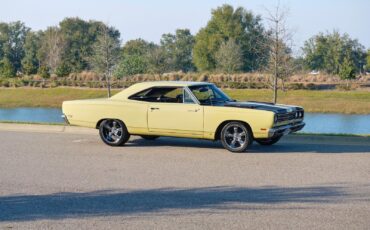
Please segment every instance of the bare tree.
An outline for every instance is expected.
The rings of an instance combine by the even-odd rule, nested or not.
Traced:
[[[291,53],[293,41],[292,38],[292,31],[288,29],[286,20],[288,15],[288,8],[282,9],[279,2],[278,5],[272,10],[266,9],[268,15],[266,19],[267,19],[269,28],[269,37],[267,46],[269,49],[269,62],[268,69],[270,73],[272,73],[273,102],[273,103],[277,104],[278,79],[282,80],[282,84],[284,87],[284,81],[293,71],[291,63],[292,62]]]
[[[45,32],[43,39],[43,43],[41,49],[43,64],[47,66],[50,70],[53,74],[59,65],[61,61],[62,57],[62,53],[66,44],[61,32],[59,28],[55,27],[49,27]]]
[[[99,73],[102,73],[107,85],[108,95],[108,99],[111,95],[111,81],[112,73],[119,59],[120,44],[120,40],[116,37],[111,34],[112,29],[105,25],[100,26],[100,32],[95,43],[93,47],[93,54],[90,60],[90,63],[95,70]]]
[[[233,39],[232,38],[220,45],[219,49],[216,53],[215,57],[217,68],[221,71],[228,73],[234,73],[241,70],[243,65],[243,55],[241,46]]]

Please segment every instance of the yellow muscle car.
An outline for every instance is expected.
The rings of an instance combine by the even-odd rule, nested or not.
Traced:
[[[161,136],[196,138],[214,140],[220,140],[226,149],[233,152],[243,152],[255,141],[262,145],[271,145],[277,142],[282,136],[302,129],[305,125],[303,121],[304,111],[301,107],[258,102],[240,102],[233,100],[224,93],[212,83],[168,81],[169,82],[145,82],[136,84],[107,99],[100,99],[65,101],[62,106],[65,119],[69,124],[99,129],[101,138],[105,144],[118,147],[128,141],[131,135],[138,135],[145,139],[153,140]]]

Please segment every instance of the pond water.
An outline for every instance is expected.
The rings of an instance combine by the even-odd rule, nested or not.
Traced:
[[[305,113],[305,119],[306,127],[300,132],[313,133],[335,133],[358,134],[370,134],[370,114],[366,115],[357,115],[335,114],[313,113]],[[62,113],[60,109],[52,108],[0,108],[0,121],[34,122],[49,123],[63,123],[63,119],[61,117]]]
[[[27,122],[50,123],[62,123],[65,121],[61,118],[62,113],[61,109],[53,108],[9,108],[3,109],[5,108],[0,108],[0,121],[8,121]]]

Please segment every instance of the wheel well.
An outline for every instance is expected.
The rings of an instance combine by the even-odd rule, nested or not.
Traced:
[[[252,139],[253,137],[254,139],[252,130],[250,126],[247,122],[246,122],[238,120],[226,120],[228,121],[223,121],[217,128],[215,134],[215,140],[219,140],[220,138],[220,136],[222,129],[227,123],[232,122],[238,122],[242,123],[247,127],[248,131],[252,134]]]
[[[99,129],[100,125],[102,121],[107,120],[107,118],[103,118],[105,119],[101,119],[97,122],[96,127],[96,129]]]
[[[119,120],[120,121],[126,126],[124,122],[122,120],[114,118],[104,118],[102,119],[101,119],[97,122],[96,127],[96,129],[99,129],[101,122],[103,122],[105,120]]]

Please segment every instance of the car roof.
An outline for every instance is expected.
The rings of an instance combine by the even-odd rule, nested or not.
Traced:
[[[213,83],[204,82],[184,81],[148,81],[150,82],[145,82],[137,83],[131,86],[110,98],[115,99],[126,99],[130,96],[134,94],[149,88],[154,87],[166,87],[164,86],[171,87],[186,87],[200,85],[209,85]]]

